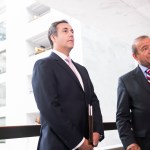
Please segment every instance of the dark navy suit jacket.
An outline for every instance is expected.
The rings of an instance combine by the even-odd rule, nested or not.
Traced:
[[[35,98],[41,116],[41,130],[40,137],[38,145],[38,150],[71,150],[80,143],[83,137],[88,138],[88,104],[93,104],[94,124],[94,131],[104,135],[102,120],[102,117],[99,104],[97,97],[94,92],[93,86],[87,71],[84,67],[74,62],[74,64],[81,76],[84,84],[84,91],[82,88],[77,78],[73,72],[69,67],[59,56],[52,52],[50,56],[46,58],[38,60],[34,65],[32,81],[33,90]]]
[[[136,143],[135,138],[136,137],[150,137],[150,90],[150,86],[147,80],[143,74],[139,66],[137,68],[130,72],[119,78],[118,93],[117,111],[116,116],[116,120],[117,126],[121,140],[125,148],[129,145],[133,143]]]

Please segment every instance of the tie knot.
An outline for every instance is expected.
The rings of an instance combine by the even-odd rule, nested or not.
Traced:
[[[150,69],[148,69],[147,68],[146,73],[150,75]]]
[[[146,72],[146,77],[148,81],[149,85],[150,83],[150,69],[147,69]]]
[[[72,63],[71,59],[72,58],[68,57],[65,59],[68,63]]]

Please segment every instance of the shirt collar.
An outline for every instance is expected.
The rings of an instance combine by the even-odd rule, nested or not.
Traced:
[[[59,57],[65,61],[65,59],[68,57],[66,55],[54,49],[52,49],[52,53],[53,52],[59,56]]]
[[[145,72],[148,68],[140,64],[139,65],[139,66],[143,73],[145,74]]]

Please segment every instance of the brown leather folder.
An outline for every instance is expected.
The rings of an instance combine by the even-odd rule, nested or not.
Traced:
[[[93,109],[92,105],[88,105],[88,113],[89,127],[89,144],[92,145],[93,145]]]

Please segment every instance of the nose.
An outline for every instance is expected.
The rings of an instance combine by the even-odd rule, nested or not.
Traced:
[[[148,52],[150,55],[150,45],[148,48]]]
[[[73,36],[74,34],[71,30],[69,33],[70,36]]]
[[[72,36],[74,35],[74,33],[73,29],[70,29],[69,31],[69,35]]]

